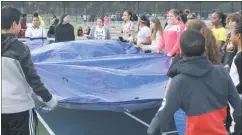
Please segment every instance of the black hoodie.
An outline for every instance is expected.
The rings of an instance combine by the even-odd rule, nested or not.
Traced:
[[[60,42],[71,41],[75,40],[74,29],[74,28],[71,24],[67,23],[69,24],[60,24],[56,26],[55,35],[55,42]]]
[[[226,118],[227,112],[227,101],[231,104],[234,109],[234,113],[233,113],[235,124],[235,131],[236,135],[238,135],[241,131],[241,101],[238,93],[227,71],[222,66],[214,65],[210,62],[206,56],[200,56],[194,57],[185,58],[181,60],[172,67],[171,70],[175,76],[172,81],[166,97],[163,101],[162,106],[158,111],[152,121],[148,130],[148,135],[154,135],[159,128],[161,133],[168,128],[168,123],[173,122],[173,116],[176,111],[180,108],[185,111],[187,116],[186,123],[187,123],[186,130],[186,135],[226,135],[228,134],[224,126],[224,122]]]

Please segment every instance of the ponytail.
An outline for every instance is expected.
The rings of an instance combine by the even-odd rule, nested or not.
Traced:
[[[221,24],[224,28],[226,25],[226,15],[221,12],[215,12],[219,17],[221,20]]]

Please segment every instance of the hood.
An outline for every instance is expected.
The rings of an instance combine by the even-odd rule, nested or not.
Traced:
[[[192,57],[184,58],[171,67],[170,71],[169,69],[170,74],[174,75],[174,76],[178,74],[184,74],[189,76],[198,77],[204,76],[206,74],[210,71],[213,67],[212,63],[210,62],[207,56],[196,56]]]
[[[15,34],[1,34],[1,54],[3,54],[9,47],[10,49],[10,47],[13,43],[17,41],[17,38]]]

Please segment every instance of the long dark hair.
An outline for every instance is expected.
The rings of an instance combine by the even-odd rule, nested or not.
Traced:
[[[131,11],[127,10],[123,12],[129,13],[127,14],[130,15],[130,20],[133,21],[133,16]]]
[[[61,24],[63,24],[63,19],[70,14],[63,14],[62,16],[59,24],[63,25]]]
[[[213,12],[216,13],[221,20],[221,24],[224,28],[226,25],[226,15],[221,12],[215,11],[217,12]]]
[[[209,60],[215,65],[221,64],[220,53],[220,52],[217,45],[216,44],[216,39],[212,32],[207,26],[204,22],[199,19],[191,19],[187,21],[186,25],[187,29],[191,29],[199,31],[204,35],[205,39],[205,55],[208,56]]]

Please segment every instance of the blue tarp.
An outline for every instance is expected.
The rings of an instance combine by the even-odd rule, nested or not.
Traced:
[[[63,43],[56,43],[45,46],[32,51],[32,58],[35,64],[37,71],[45,85],[48,87],[52,94],[59,97],[60,101],[60,106],[67,108],[76,109],[99,110],[107,110],[121,112],[128,110],[131,112],[156,107],[160,105],[162,97],[164,93],[168,78],[167,78],[166,73],[169,67],[171,59],[161,54],[146,54],[129,44],[114,40],[108,41],[97,41],[87,40],[85,41],[75,41]]]
[[[36,49],[40,48],[48,44],[48,40],[46,39],[37,39],[33,40],[28,39],[24,40],[27,42],[26,43],[31,51],[35,50]]]

